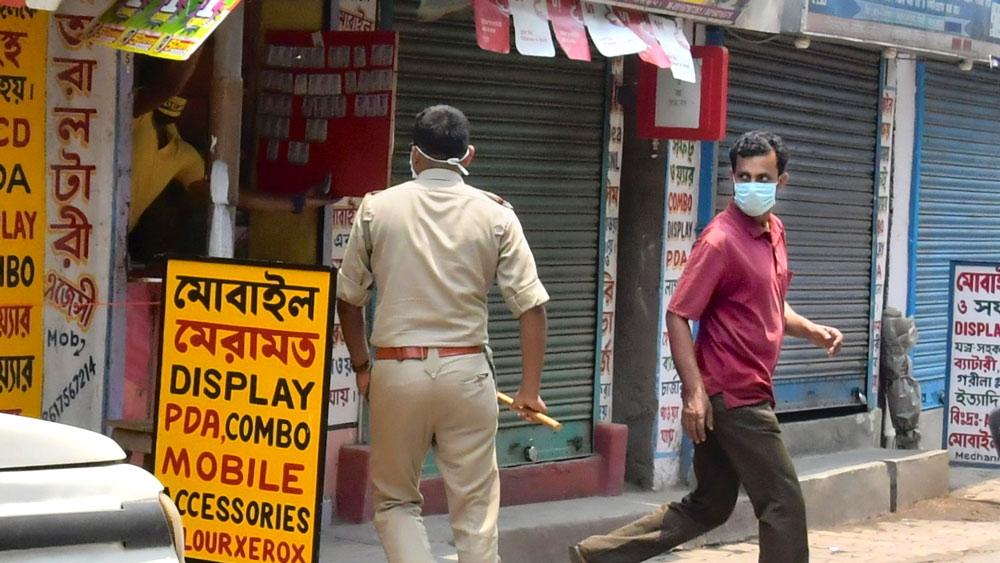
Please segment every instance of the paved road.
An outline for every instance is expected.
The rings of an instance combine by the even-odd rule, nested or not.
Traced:
[[[824,530],[810,531],[811,561],[815,563],[842,562],[887,563],[996,563],[1000,562],[1000,478],[956,491],[949,497],[926,501],[906,510],[876,520]],[[675,553],[650,560],[657,562],[756,563],[758,558],[757,544],[753,542],[736,544]]]

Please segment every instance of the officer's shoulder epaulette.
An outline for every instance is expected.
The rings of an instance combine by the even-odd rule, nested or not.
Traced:
[[[491,200],[509,209],[513,209],[513,206],[507,201],[498,195],[484,190],[480,190],[483,194]]]
[[[359,206],[367,207],[372,199],[376,196],[380,194],[385,192],[387,190],[374,190],[369,192],[365,193]]]

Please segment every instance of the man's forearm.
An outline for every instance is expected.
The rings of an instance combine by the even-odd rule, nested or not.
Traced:
[[[784,307],[785,333],[791,336],[799,338],[809,338],[813,328],[813,323],[803,316],[794,311],[786,301]]]
[[[237,208],[247,211],[294,211],[295,207],[292,197],[288,196],[282,196],[246,189],[241,189],[238,195]]]
[[[547,318],[544,306],[538,306],[524,313],[519,320],[522,355],[522,373],[521,390],[536,393],[540,390],[542,368],[543,370],[547,333]]]
[[[350,355],[351,361],[354,366],[359,366],[369,361],[369,351],[367,343],[365,320],[363,309],[338,299],[337,308],[344,339]]]
[[[688,319],[675,314],[668,312],[667,317],[667,324],[671,354],[683,385],[687,389],[693,389],[703,384],[695,353],[694,342]]]

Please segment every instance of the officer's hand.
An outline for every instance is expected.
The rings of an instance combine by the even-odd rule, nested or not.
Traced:
[[[356,381],[358,390],[361,395],[367,398],[368,396],[370,377],[370,372],[367,368],[365,370],[356,372]]]
[[[529,392],[519,389],[510,407],[511,410],[516,412],[521,419],[527,421],[533,421],[533,413],[546,413],[548,408],[537,392]]]
[[[707,437],[707,431],[714,429],[713,412],[711,402],[703,386],[698,385],[692,389],[684,389],[683,396],[682,427],[693,442],[697,444],[705,441]]]

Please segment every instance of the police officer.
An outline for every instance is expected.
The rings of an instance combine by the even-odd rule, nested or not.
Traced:
[[[550,299],[538,277],[535,262],[513,208],[497,196],[467,185],[463,179],[476,150],[469,142],[469,122],[459,109],[438,104],[417,114],[410,160],[414,180],[366,197],[356,217],[338,279],[338,311],[360,391],[369,397],[371,420],[371,472],[376,494],[375,525],[390,563],[434,562],[421,518],[422,497],[418,489],[423,461],[432,446],[445,485],[455,543],[461,563],[493,563],[497,561],[497,520],[499,505],[499,478],[495,449],[498,407],[487,333],[487,294],[495,278],[510,310],[519,318],[523,360],[521,384],[511,408],[527,421],[533,411],[547,411],[539,393],[547,326],[544,304]],[[374,285],[378,288],[371,341],[376,350],[370,362],[363,311]]]

